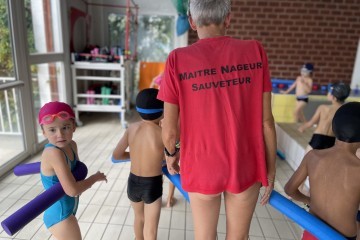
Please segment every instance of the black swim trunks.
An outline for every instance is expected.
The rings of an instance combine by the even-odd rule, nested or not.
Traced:
[[[344,237],[348,240],[356,240],[357,238],[357,236],[353,237]]]
[[[155,201],[160,197],[162,196],[163,190],[162,183],[163,185],[163,180],[162,175],[151,177],[143,177],[137,176],[132,173],[130,173],[128,180],[128,186],[127,190],[128,198],[133,202],[139,202],[144,201],[144,203],[149,204],[153,203]]]
[[[296,99],[298,101],[303,101],[307,103],[308,103],[309,99],[309,97],[307,96],[297,96]]]
[[[314,149],[326,149],[331,147],[334,146],[335,142],[335,137],[331,136],[329,136],[321,134],[318,134],[314,133],[309,143],[310,146]]]

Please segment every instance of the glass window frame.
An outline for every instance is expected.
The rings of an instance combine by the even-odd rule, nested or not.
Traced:
[[[64,81],[60,82],[59,86],[60,97],[61,101],[72,102],[72,87],[70,71],[70,56],[69,43],[67,7],[67,1],[59,0],[59,22],[62,26],[59,26],[61,32],[62,52],[58,52],[38,54],[39,53],[29,54],[27,39],[23,36],[27,36],[26,31],[25,8],[24,1],[20,1],[6,0],[8,9],[12,51],[14,64],[14,81],[0,85],[0,90],[10,90],[14,88],[19,92],[18,98],[20,115],[21,127],[23,131],[24,144],[25,150],[11,159],[7,160],[6,164],[0,166],[0,177],[15,166],[30,156],[37,153],[43,148],[45,141],[37,144],[37,134],[36,127],[38,124],[36,121],[36,113],[32,105],[33,98],[32,95],[30,66],[34,64],[40,64],[52,62],[62,62],[64,71],[63,76]]]

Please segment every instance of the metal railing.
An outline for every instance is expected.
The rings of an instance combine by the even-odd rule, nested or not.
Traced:
[[[19,115],[16,88],[0,90],[0,134],[13,135],[17,135],[21,134],[20,122]],[[0,77],[0,84],[15,81],[15,78],[9,77]]]

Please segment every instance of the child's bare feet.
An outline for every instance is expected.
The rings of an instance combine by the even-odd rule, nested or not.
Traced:
[[[170,198],[172,199],[168,199],[166,206],[166,207],[170,208],[176,203],[176,199],[174,198]]]

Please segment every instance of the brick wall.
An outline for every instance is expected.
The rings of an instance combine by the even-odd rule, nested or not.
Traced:
[[[227,35],[243,39],[255,39],[261,41],[268,55],[271,74],[272,78],[293,79],[298,75],[301,65],[306,62],[313,62],[315,69],[313,76],[314,82],[323,84],[340,80],[350,83],[360,34],[360,0],[232,0],[232,16],[231,25]],[[189,39],[189,45],[197,40],[196,32],[190,30]]]

